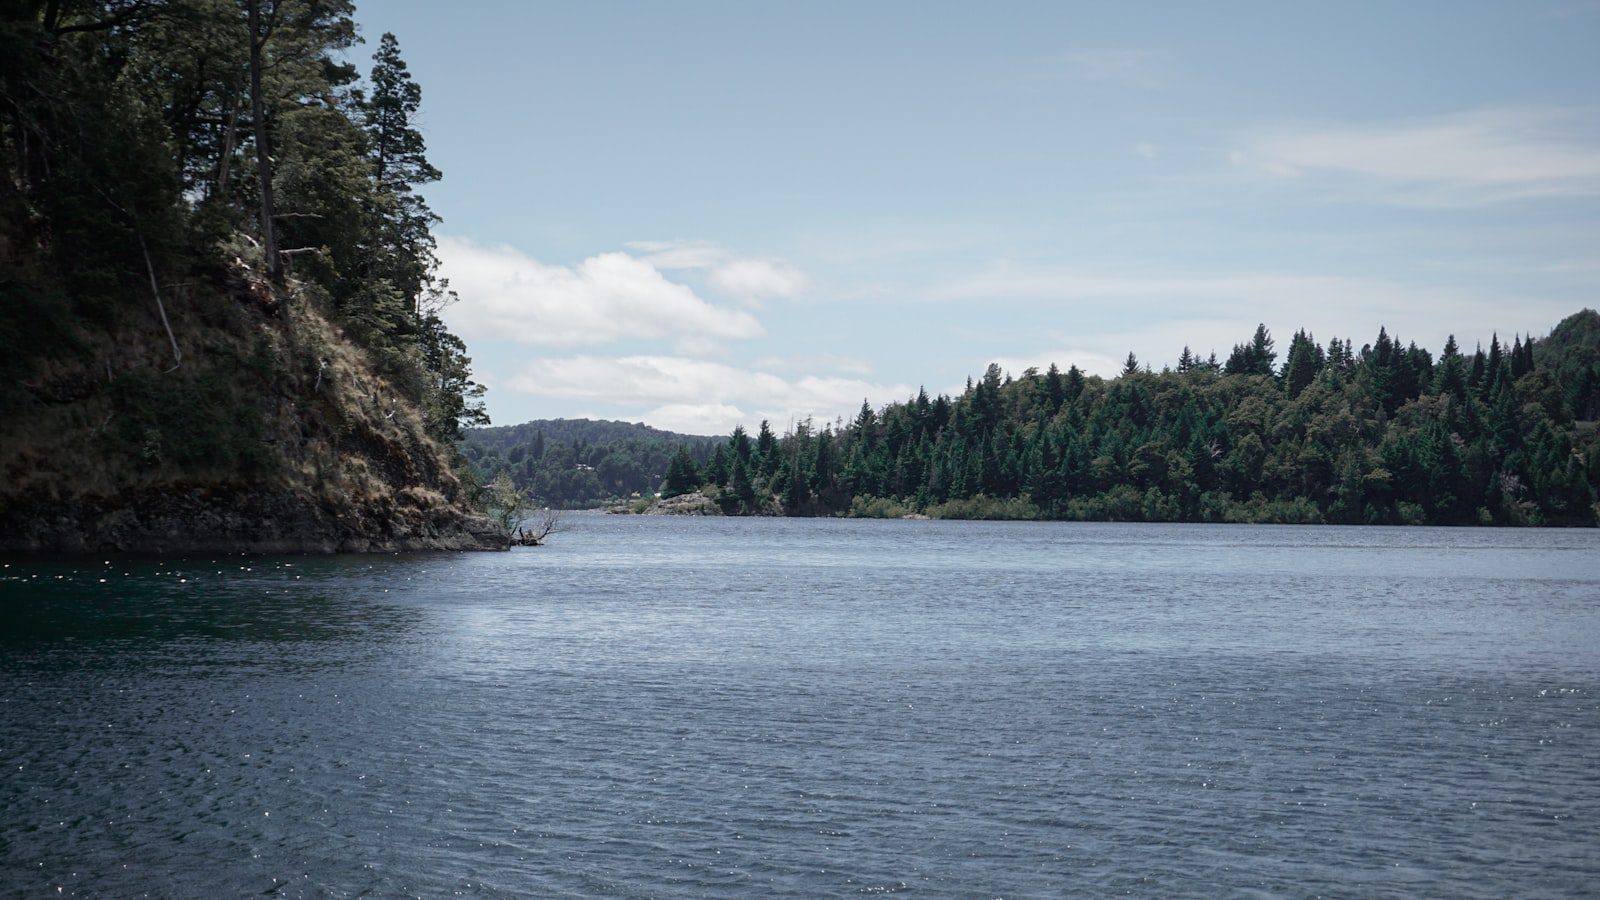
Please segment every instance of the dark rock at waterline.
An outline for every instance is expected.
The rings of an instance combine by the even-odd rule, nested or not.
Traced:
[[[412,497],[344,504],[335,510],[315,499],[287,491],[265,492],[230,491],[197,487],[178,491],[154,491],[131,497],[85,498],[53,508],[41,505],[25,510],[14,505],[0,513],[0,552],[26,553],[75,552],[187,553],[298,553],[383,552],[443,550],[506,550],[510,544],[506,532],[489,518],[464,511],[454,504],[418,502]]]

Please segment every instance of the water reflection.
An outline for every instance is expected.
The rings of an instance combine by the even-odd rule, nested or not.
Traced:
[[[0,564],[0,665],[7,669],[127,666],[135,660],[140,667],[225,665],[270,668],[300,668],[336,665],[362,658],[385,644],[410,640],[424,621],[424,610],[397,600],[412,587],[407,572],[416,561],[346,558],[179,560],[110,559],[87,563],[42,563],[14,560]],[[348,644],[343,653],[296,648],[300,644]]]

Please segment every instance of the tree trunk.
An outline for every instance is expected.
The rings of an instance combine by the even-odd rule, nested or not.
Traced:
[[[220,155],[215,194],[219,199],[225,196],[229,178],[231,158],[234,148],[238,122],[242,109],[242,101],[230,97],[229,106],[230,111]]]
[[[252,114],[261,202],[261,221],[268,278],[275,282],[282,281],[282,264],[277,245],[270,151],[262,90],[263,49],[270,32],[262,33],[260,9],[261,0],[248,0],[248,25],[250,33],[250,54],[249,59]]]

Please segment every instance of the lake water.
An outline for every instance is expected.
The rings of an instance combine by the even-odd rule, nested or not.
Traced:
[[[1534,896],[1594,894],[1600,871],[1600,531],[1488,530],[653,518],[586,515],[544,547],[497,554],[42,563],[11,560],[0,582],[0,878],[5,894],[128,896],[845,896],[901,892],[934,896],[1189,895]]]

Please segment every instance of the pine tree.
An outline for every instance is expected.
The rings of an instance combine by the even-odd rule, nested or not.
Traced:
[[[1066,374],[1064,387],[1067,402],[1074,402],[1080,397],[1084,390],[1085,380],[1084,373],[1073,363]]]
[[[792,457],[786,470],[784,488],[782,495],[785,508],[792,513],[799,513],[806,507],[810,500],[809,480],[808,473],[802,465],[800,457],[797,453]]]
[[[1061,407],[1066,398],[1066,389],[1061,372],[1053,361],[1049,366],[1044,378],[1044,391],[1050,415],[1054,415]]]
[[[984,376],[970,392],[974,423],[979,433],[986,432],[998,422],[1002,414],[1000,392],[1002,375],[1000,367],[994,363],[990,363],[986,368]]]
[[[449,331],[437,315],[429,315],[422,321],[418,342],[425,368],[430,377],[430,383],[422,398],[424,417],[431,435],[447,444],[461,440],[465,428],[489,424],[489,417],[482,399],[486,391],[485,386],[472,381],[471,360],[466,354],[466,346],[460,338]],[[542,456],[542,433],[539,450]]]
[[[1264,324],[1259,324],[1252,339],[1251,352],[1255,367],[1253,374],[1272,375],[1275,367],[1276,357],[1274,350],[1274,342]]]
[[[1288,358],[1284,366],[1283,377],[1284,388],[1290,398],[1298,397],[1303,390],[1313,382],[1321,370],[1324,362],[1322,351],[1309,334],[1302,330],[1296,332],[1291,342]]]
[[[825,430],[818,435],[814,445],[809,474],[810,486],[813,494],[819,496],[825,495],[834,488],[834,454],[832,432]]]
[[[1499,379],[1501,371],[1505,368],[1502,348],[1496,332],[1492,337],[1491,343],[1485,366],[1484,378],[1480,387],[1482,399],[1489,399],[1490,393]]]
[[[733,456],[730,479],[728,484],[729,492],[738,503],[740,511],[748,513],[754,511],[756,507],[756,496],[754,487],[751,481],[747,459],[735,452]]]
[[[1534,371],[1535,367],[1534,349],[1535,340],[1531,335],[1522,343],[1521,354],[1513,362],[1513,378],[1518,379]]]
[[[742,425],[736,425],[730,437],[730,443],[735,457],[745,463],[747,467],[751,459],[753,450],[751,442],[747,433]]]
[[[1450,335],[1441,354],[1439,362],[1434,374],[1432,389],[1435,394],[1448,394],[1458,401],[1465,401],[1467,393],[1467,375],[1463,359],[1459,351],[1454,335]]]
[[[730,473],[730,466],[729,457],[731,453],[726,444],[719,444],[701,471],[700,481],[705,484],[722,485],[727,481]]]
[[[1363,348],[1361,363],[1361,373],[1370,386],[1374,397],[1385,411],[1392,414],[1399,404],[1395,383],[1396,354],[1395,345],[1384,327],[1380,327],[1380,331],[1374,344]]]
[[[762,482],[769,480],[777,472],[780,462],[778,455],[778,442],[767,420],[763,420],[760,425],[755,449],[755,453],[758,463],[757,471]]]
[[[1230,375],[1251,375],[1270,376],[1274,374],[1276,357],[1274,342],[1264,324],[1259,324],[1250,343],[1235,345],[1222,371]]]
[[[1507,365],[1509,371],[1510,379],[1514,382],[1518,380],[1529,371],[1531,371],[1531,366],[1524,366],[1524,347],[1519,335],[1515,335],[1514,342]]]
[[[414,125],[423,94],[401,58],[396,35],[386,32],[381,38],[370,77],[371,93],[361,105],[372,173],[374,232],[379,238],[369,259],[368,276],[385,278],[402,297],[410,300],[413,316],[420,320],[424,313],[423,307],[436,265],[431,228],[438,220],[414,189],[438,180],[442,174],[426,159],[424,138]]]
[[[679,445],[669,464],[661,490],[663,497],[671,497],[694,491],[701,484],[701,477],[698,469],[685,446]]]

